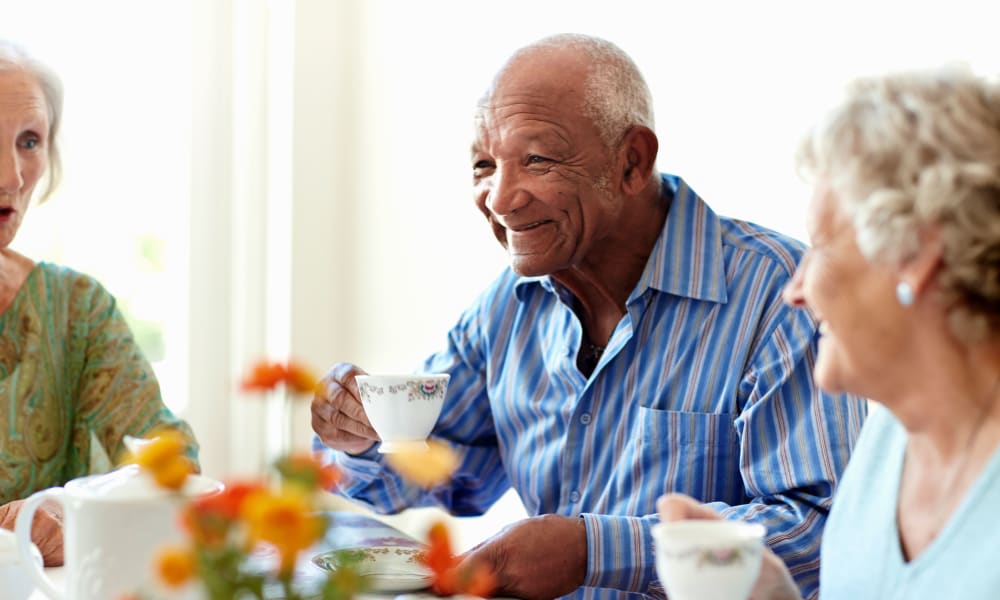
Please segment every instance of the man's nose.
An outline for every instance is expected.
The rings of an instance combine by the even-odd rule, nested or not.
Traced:
[[[509,215],[526,205],[530,200],[530,193],[525,189],[522,175],[515,166],[508,163],[498,165],[493,175],[490,188],[487,194],[486,203],[488,209],[495,215]]]

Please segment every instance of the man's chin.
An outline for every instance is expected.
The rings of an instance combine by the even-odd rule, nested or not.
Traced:
[[[509,264],[514,273],[522,277],[534,277],[543,276],[551,274],[553,270],[551,264],[539,260],[537,256],[521,256],[509,254]]]

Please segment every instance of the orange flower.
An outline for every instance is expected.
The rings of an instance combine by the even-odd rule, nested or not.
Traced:
[[[319,379],[310,368],[303,363],[291,359],[287,363],[265,360],[260,360],[252,365],[250,372],[241,379],[240,390],[249,392],[266,391],[275,389],[282,384],[286,385],[291,392],[301,394],[310,394],[315,392],[319,384]]]
[[[319,378],[307,367],[303,364],[293,360],[289,360],[285,370],[285,383],[293,392],[305,394],[312,394],[316,392],[319,385]]]
[[[481,563],[472,565],[463,564],[460,559],[452,554],[452,548],[447,528],[442,522],[435,522],[429,530],[427,549],[421,556],[424,563],[432,573],[431,589],[436,594],[446,596],[461,594],[483,597],[489,597],[496,588],[495,577],[487,565]]]
[[[178,546],[170,546],[159,549],[155,559],[156,571],[161,580],[169,587],[174,588],[180,587],[189,581],[194,577],[197,567],[196,559],[192,551],[187,548]]]
[[[251,372],[242,379],[240,386],[243,391],[264,391],[271,390],[275,388],[284,381],[286,374],[286,369],[281,363],[263,360],[256,362],[251,368]]]
[[[199,497],[191,501],[185,508],[181,515],[181,523],[198,544],[214,547],[224,543],[233,524],[239,519],[245,500],[250,494],[267,490],[263,483],[254,481],[227,483],[224,489],[219,493]]]
[[[129,461],[137,464],[154,478],[158,485],[171,490],[178,490],[183,486],[187,478],[195,470],[192,462],[185,456],[186,440],[180,433],[174,430],[164,430],[151,440],[137,449],[135,453],[130,456]]]
[[[279,492],[260,491],[249,494],[244,502],[242,513],[248,527],[248,533],[251,543],[264,542],[271,544],[278,550],[280,557],[280,573],[285,574],[290,573],[294,567],[297,554],[302,550],[312,545],[322,537],[326,528],[326,519],[314,513],[309,497],[296,488],[286,488]]]
[[[298,452],[285,456],[274,463],[284,482],[299,485],[308,491],[321,490],[330,490],[340,479],[340,471],[333,465],[323,465],[318,459],[308,452]]]
[[[433,440],[428,440],[426,449],[421,442],[410,445],[402,445],[398,451],[385,455],[388,464],[404,478],[422,487],[429,488],[442,484],[448,480],[458,465],[458,458],[449,445]]]

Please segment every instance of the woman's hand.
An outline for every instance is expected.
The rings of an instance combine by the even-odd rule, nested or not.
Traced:
[[[61,566],[64,560],[63,555],[62,506],[56,501],[49,500],[42,503],[35,512],[31,530],[31,538],[33,543],[37,545],[42,554],[45,566]],[[18,514],[25,500],[16,500],[0,506],[0,527],[13,531]]]
[[[801,595],[788,570],[781,559],[769,549],[765,547],[762,559],[761,570],[750,596],[750,600],[801,600]],[[662,522],[690,519],[723,519],[720,515],[710,508],[688,496],[677,494],[668,494],[658,499],[657,508]]]
[[[311,406],[313,429],[324,444],[333,449],[359,455],[380,439],[370,423],[360,400],[360,395],[355,376],[366,374],[361,368],[349,363],[338,363],[331,368],[321,380]]]

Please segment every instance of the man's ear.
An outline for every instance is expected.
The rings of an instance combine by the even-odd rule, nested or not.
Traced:
[[[648,183],[654,169],[658,151],[658,140],[654,132],[645,126],[637,125],[631,128],[626,135],[620,147],[622,181],[622,191],[630,195],[638,194]]]

